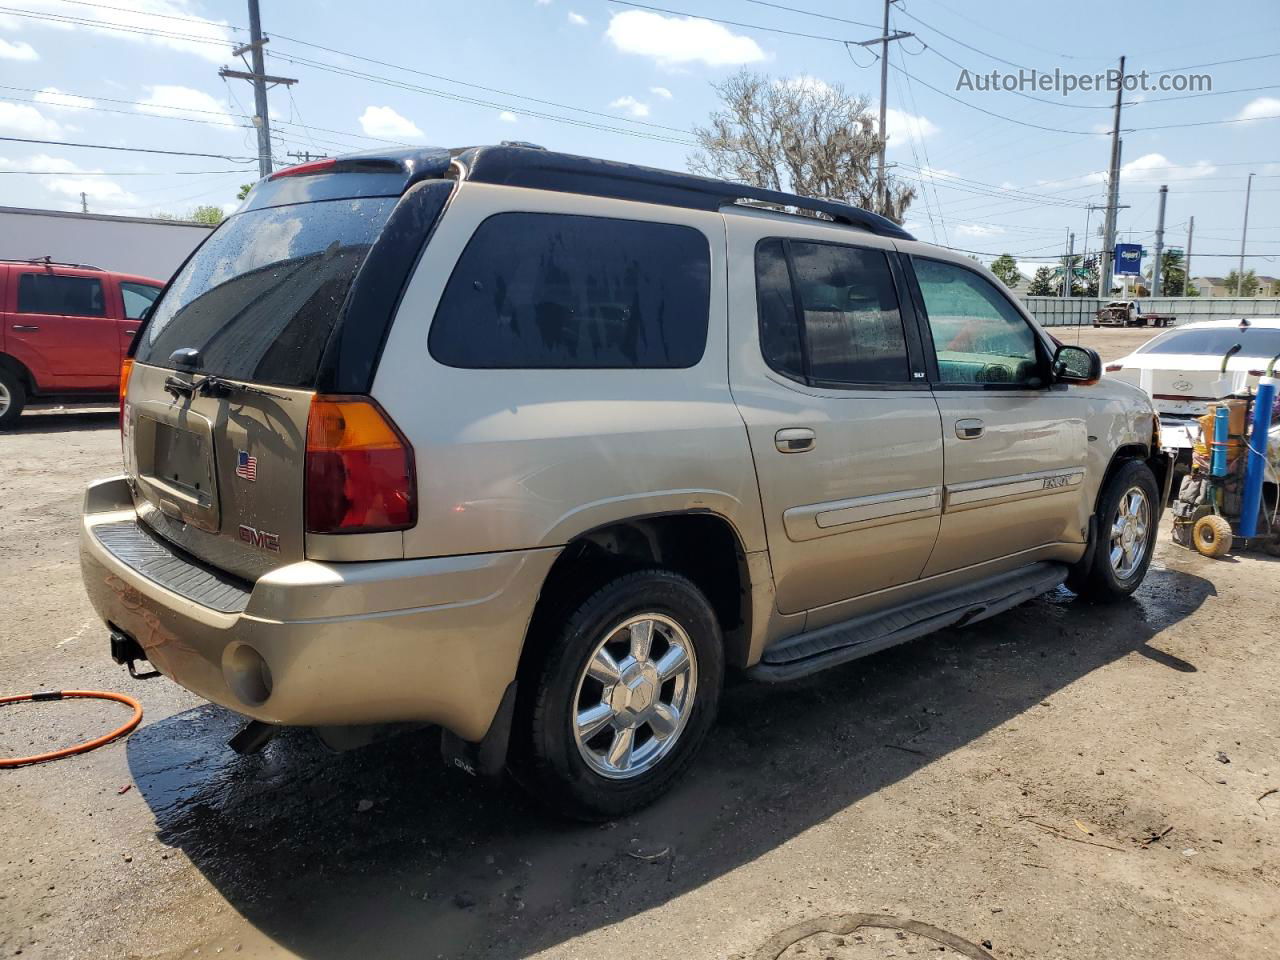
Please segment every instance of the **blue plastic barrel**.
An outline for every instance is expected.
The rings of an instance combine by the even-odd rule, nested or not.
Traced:
[[[1256,536],[1261,497],[1267,461],[1267,450],[1272,411],[1276,394],[1277,379],[1264,376],[1259,379],[1259,385],[1254,401],[1254,413],[1252,427],[1248,440],[1248,449],[1242,501],[1242,514],[1239,525],[1239,534],[1246,538]]]

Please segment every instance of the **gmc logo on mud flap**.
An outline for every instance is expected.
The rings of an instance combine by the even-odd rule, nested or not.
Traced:
[[[277,534],[259,530],[247,525],[241,524],[238,528],[238,539],[242,542],[269,552],[280,552],[280,540]]]

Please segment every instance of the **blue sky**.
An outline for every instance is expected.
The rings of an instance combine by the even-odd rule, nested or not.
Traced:
[[[1238,255],[1245,177],[1254,171],[1250,224],[1249,265],[1263,275],[1280,275],[1280,118],[1149,130],[1143,128],[1280,115],[1280,5],[1271,0],[1235,3],[1210,16],[1201,3],[1081,2],[1070,9],[1043,3],[906,0],[894,5],[893,27],[914,33],[891,52],[889,154],[896,173],[921,185],[907,224],[919,237],[986,254],[1008,251],[1033,259],[1061,252],[1068,228],[1096,249],[1100,179],[1107,161],[1111,95],[1100,92],[1018,94],[957,89],[961,66],[978,74],[1021,67],[1094,73],[1126,53],[1131,69],[1157,70],[1254,57],[1190,70],[1211,75],[1214,95],[1188,98],[1157,92],[1126,96],[1124,150],[1120,236],[1152,245],[1158,185],[1169,183],[1166,244],[1183,245],[1188,217],[1196,217],[1193,274],[1225,275]],[[730,25],[597,0],[475,0],[465,4],[262,0],[268,72],[298,78],[297,87],[270,92],[279,157],[291,151],[340,152],[392,142],[458,145],[520,139],[570,151],[682,170],[690,152],[688,131],[717,105],[711,85],[744,66],[778,77],[835,83],[877,102],[879,66],[871,52],[839,43],[875,37],[883,6],[876,0],[777,0],[823,19],[754,0],[653,0],[653,7],[738,23]],[[245,38],[245,4],[173,0],[15,0],[0,16],[0,135],[248,157],[255,154],[250,87],[218,78],[218,65],[234,66],[229,43]],[[236,161],[0,142],[0,205],[78,209],[83,190],[91,210],[118,214],[183,213],[203,202],[234,208],[237,186],[254,178],[255,164]]]

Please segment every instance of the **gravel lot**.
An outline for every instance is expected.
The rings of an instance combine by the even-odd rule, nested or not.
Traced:
[[[113,411],[33,414],[0,440],[0,678],[0,693],[66,688],[110,688],[140,697],[147,717],[129,740],[60,762],[0,773],[0,954],[39,957],[295,956],[325,960],[348,957],[752,958],[785,927],[825,916],[833,930],[788,948],[783,956],[852,960],[927,954],[1017,959],[1280,957],[1280,663],[1278,561],[1251,553],[1209,562],[1162,539],[1147,583],[1131,602],[1092,608],[1062,590],[967,630],[948,631],[782,689],[731,683],[717,728],[692,774],[665,800],[636,818],[593,828],[544,816],[510,786],[481,784],[442,768],[432,733],[410,734],[351,754],[327,755],[304,731],[285,732],[256,757],[238,758],[223,746],[238,720],[162,680],[135,682],[108,660],[105,632],[82,595],[76,554],[77,516],[82,485],[117,468],[120,446]],[[0,755],[27,754],[97,734],[126,716],[117,705],[71,702],[0,707]],[[843,914],[878,914],[922,922],[961,938],[947,946],[908,930],[839,926]],[[1081,330],[1110,360],[1147,338],[1142,332]],[[760,955],[778,956],[788,937]]]

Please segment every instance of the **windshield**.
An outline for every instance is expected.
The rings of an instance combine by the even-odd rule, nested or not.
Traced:
[[[323,350],[353,280],[398,198],[379,197],[325,201],[268,208],[237,214],[225,221],[189,260],[157,303],[137,351],[137,361],[170,368],[170,354],[181,347],[199,350],[199,371],[230,378],[291,387],[313,386]]]
[[[1243,328],[1233,324],[1229,326],[1174,331],[1156,338],[1135,350],[1136,354],[1185,354],[1221,357],[1233,346],[1238,343],[1242,345],[1240,356],[1270,358],[1280,352],[1280,329],[1252,327]]]

